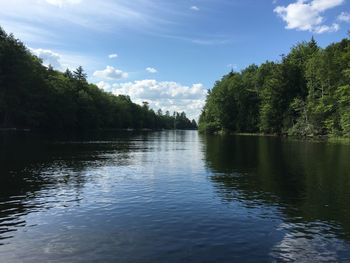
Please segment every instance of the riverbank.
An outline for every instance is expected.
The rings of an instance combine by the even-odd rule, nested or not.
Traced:
[[[224,130],[213,133],[209,133],[209,134],[225,136],[237,136],[258,137],[269,137],[282,138],[286,138],[304,141],[326,142],[334,143],[349,144],[350,144],[350,138],[348,137],[334,136],[329,135],[307,136],[296,136],[285,134],[276,134],[254,133],[243,133],[226,131],[222,131]],[[205,133],[206,132],[200,131],[201,133]]]
[[[170,131],[194,131],[197,129],[149,129],[145,128],[141,129],[135,129],[131,128],[123,129],[100,129],[82,130],[84,131],[76,130],[72,130],[64,131],[64,132],[60,130],[54,131],[50,130],[50,131],[36,129],[16,128],[0,128],[0,133],[16,134],[17,133],[33,134],[46,136],[56,136],[56,135],[60,136],[83,135],[89,134],[110,133],[132,133],[147,132]]]

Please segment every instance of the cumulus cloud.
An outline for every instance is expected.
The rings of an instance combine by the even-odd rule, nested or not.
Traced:
[[[82,0],[46,0],[46,2],[52,5],[58,6],[59,7],[63,7],[61,6],[67,5],[78,4],[82,2]]]
[[[198,118],[201,111],[204,105],[207,92],[207,89],[201,84],[194,84],[191,86],[185,86],[178,83],[170,81],[168,82],[160,82],[156,80],[141,80],[132,82],[115,84],[111,85],[104,82],[96,83],[99,87],[116,95],[129,95],[133,101],[140,104],[144,101],[148,101],[151,107],[156,110],[160,108],[164,111],[168,110],[171,111],[176,111],[180,112],[185,111],[190,118]]]
[[[97,71],[94,72],[93,76],[96,77],[103,79],[112,80],[118,80],[128,78],[128,73],[121,70],[115,68],[111,66],[107,66],[106,69]]]
[[[104,91],[109,91],[111,88],[111,84],[108,83],[103,81],[101,81],[95,84],[101,89],[106,90]]]
[[[108,57],[111,59],[118,58],[118,54],[110,54]]]
[[[294,29],[304,31],[308,31],[317,33],[334,32],[339,30],[339,25],[335,23],[331,25],[324,25],[325,18],[323,17],[323,13],[328,10],[343,4],[345,0],[314,0],[310,1],[302,0],[297,0],[296,2],[292,3],[287,6],[277,6],[274,10],[286,23],[286,29]]]
[[[328,32],[330,33],[331,32],[336,32],[338,31],[340,27],[339,24],[335,23],[334,22],[331,26],[325,25],[320,26],[316,28],[314,32],[318,34],[320,34]]]
[[[132,82],[116,84],[113,85],[113,92],[119,94],[127,94],[134,97],[139,98],[148,99],[152,100],[153,99],[167,98],[176,99],[197,99],[202,98],[206,95],[206,91],[202,84],[194,84],[191,86],[184,86],[176,82],[159,82],[156,80],[141,80]]]
[[[62,71],[66,70],[67,68],[71,70],[75,70],[78,66],[82,66],[86,69],[90,69],[89,66],[96,64],[96,60],[79,53],[69,52],[65,52],[61,50],[57,51],[51,51],[53,50],[38,48],[39,49],[29,48],[31,53],[42,59],[44,65],[46,66],[51,65],[54,69]]]
[[[57,53],[54,52],[50,50],[44,49],[30,49],[32,53],[43,60],[43,64],[46,66],[51,65],[53,68],[58,69],[62,69],[62,66],[60,62],[61,56]]]
[[[190,9],[194,11],[199,11],[200,10],[199,7],[195,6],[191,6]]]
[[[344,12],[343,12],[337,17],[338,21],[349,23],[350,23],[350,13]]]
[[[146,71],[153,74],[158,72],[157,69],[156,69],[152,67],[148,67],[147,66]]]

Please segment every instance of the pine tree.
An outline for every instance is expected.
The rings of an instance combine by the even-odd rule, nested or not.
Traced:
[[[79,66],[73,73],[73,77],[77,80],[79,81],[86,82],[87,76],[87,75],[84,71],[82,67],[83,66]]]
[[[67,68],[65,72],[64,71],[64,76],[69,79],[73,79],[73,75],[71,71]]]

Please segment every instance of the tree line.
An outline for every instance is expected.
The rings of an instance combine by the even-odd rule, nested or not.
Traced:
[[[350,136],[350,39],[346,38],[337,43],[333,43],[325,48],[320,48],[313,37],[310,42],[302,42],[291,48],[289,54],[281,56],[281,60],[276,62],[267,61],[259,66],[253,64],[239,72],[231,72],[215,83],[214,87],[208,93],[205,105],[199,120],[199,130],[209,132],[218,132],[223,131],[274,134],[281,134],[303,136]]]
[[[157,112],[149,108],[147,101],[142,106],[132,102],[129,96],[120,95],[116,96],[100,89],[95,85],[87,82],[87,76],[81,66],[72,72],[68,69],[64,72],[54,70],[51,66],[45,67],[40,59],[31,53],[20,40],[16,39],[12,34],[7,34],[0,26],[0,128],[14,128],[40,130],[67,131],[102,129],[196,129],[197,125],[195,120],[190,121],[184,112],[171,114],[167,111],[164,115],[161,110]]]

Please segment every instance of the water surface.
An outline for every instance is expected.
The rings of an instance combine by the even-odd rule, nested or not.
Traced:
[[[261,137],[227,136],[202,136],[193,131],[164,131],[166,132],[96,134],[79,138],[46,138],[29,134],[0,134],[0,262],[203,262],[350,262],[350,146]]]

